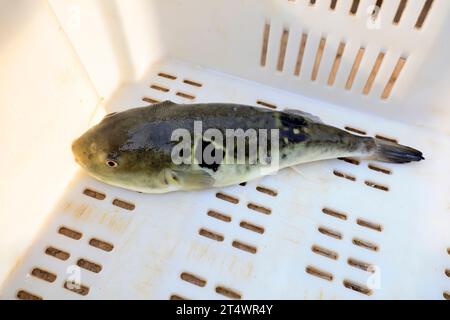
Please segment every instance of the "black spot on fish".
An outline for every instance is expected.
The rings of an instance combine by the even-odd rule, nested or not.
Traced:
[[[291,143],[299,143],[307,140],[308,136],[303,129],[307,126],[307,122],[304,117],[296,115],[284,113],[280,113],[279,118],[282,126],[280,132],[280,146],[284,147]]]
[[[202,140],[201,144],[199,144],[197,148],[201,148],[201,155],[198,149],[196,153],[195,152],[195,156],[201,168],[206,168],[211,170],[215,172],[218,170],[225,156],[225,150],[220,148],[216,148],[212,142],[210,141]],[[204,154],[205,148],[212,144],[214,147],[210,154],[212,159],[209,159],[209,154],[207,159],[204,159]],[[221,153],[221,155],[220,155],[216,158],[216,153]],[[212,162],[210,161],[213,160]]]
[[[296,115],[285,113],[280,113],[279,116],[280,121],[283,127],[294,128],[296,127],[299,128],[306,126],[307,123],[304,117]]]
[[[212,164],[208,164],[204,162],[203,162],[198,165],[202,168],[206,168],[211,170],[215,172],[217,171],[220,166],[220,164],[218,163],[213,162]]]
[[[280,133],[280,139],[281,145],[286,145],[290,143],[299,143],[304,141],[307,140],[308,135],[305,133],[301,131],[301,129],[291,127],[289,130],[282,130]]]

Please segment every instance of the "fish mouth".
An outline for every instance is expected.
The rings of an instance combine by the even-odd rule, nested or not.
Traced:
[[[75,162],[80,165],[81,165],[81,163],[79,157],[79,139],[75,139],[77,140],[73,141],[72,146],[71,144],[72,153],[74,157]]]
[[[86,139],[85,136],[82,136],[73,141],[71,146],[73,157],[76,163],[80,166],[85,169],[87,169],[91,167],[91,162],[95,160],[94,158],[93,158],[96,153],[89,150],[89,143],[88,145],[89,140]]]

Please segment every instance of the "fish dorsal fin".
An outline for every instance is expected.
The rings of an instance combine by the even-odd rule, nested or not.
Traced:
[[[323,123],[323,122],[319,117],[314,115],[300,110],[294,109],[285,109],[282,111],[286,113],[298,115],[318,123]]]
[[[107,113],[109,114],[105,115],[103,119],[110,117],[118,113],[119,112],[110,112],[112,113]]]
[[[177,104],[169,100],[164,100],[166,101],[163,101],[157,104],[159,106],[163,106],[173,105]]]

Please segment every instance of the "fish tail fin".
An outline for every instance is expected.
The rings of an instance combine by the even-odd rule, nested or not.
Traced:
[[[424,160],[422,152],[413,148],[399,144],[378,139],[374,139],[376,147],[374,154],[369,158],[371,159],[384,162],[397,163],[406,163]]]

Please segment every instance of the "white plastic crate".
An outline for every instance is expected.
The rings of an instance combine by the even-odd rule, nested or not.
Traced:
[[[0,1],[0,126],[1,156],[0,267],[0,298],[91,299],[106,298],[167,299],[171,298],[208,299],[225,298],[270,299],[450,299],[450,179],[449,164],[450,79],[448,33],[450,29],[450,3],[446,1],[307,0],[125,1],[20,1]],[[71,141],[106,114],[167,99],[180,103],[201,102],[232,102],[280,109],[297,108],[320,116],[327,123],[365,134],[393,139],[424,151],[426,162],[402,165],[345,159],[310,163],[247,183],[222,189],[154,195],[141,194],[106,185],[87,176],[74,163],[70,149]],[[74,291],[64,283],[78,278],[83,286]],[[376,2],[382,9],[371,13]]]

